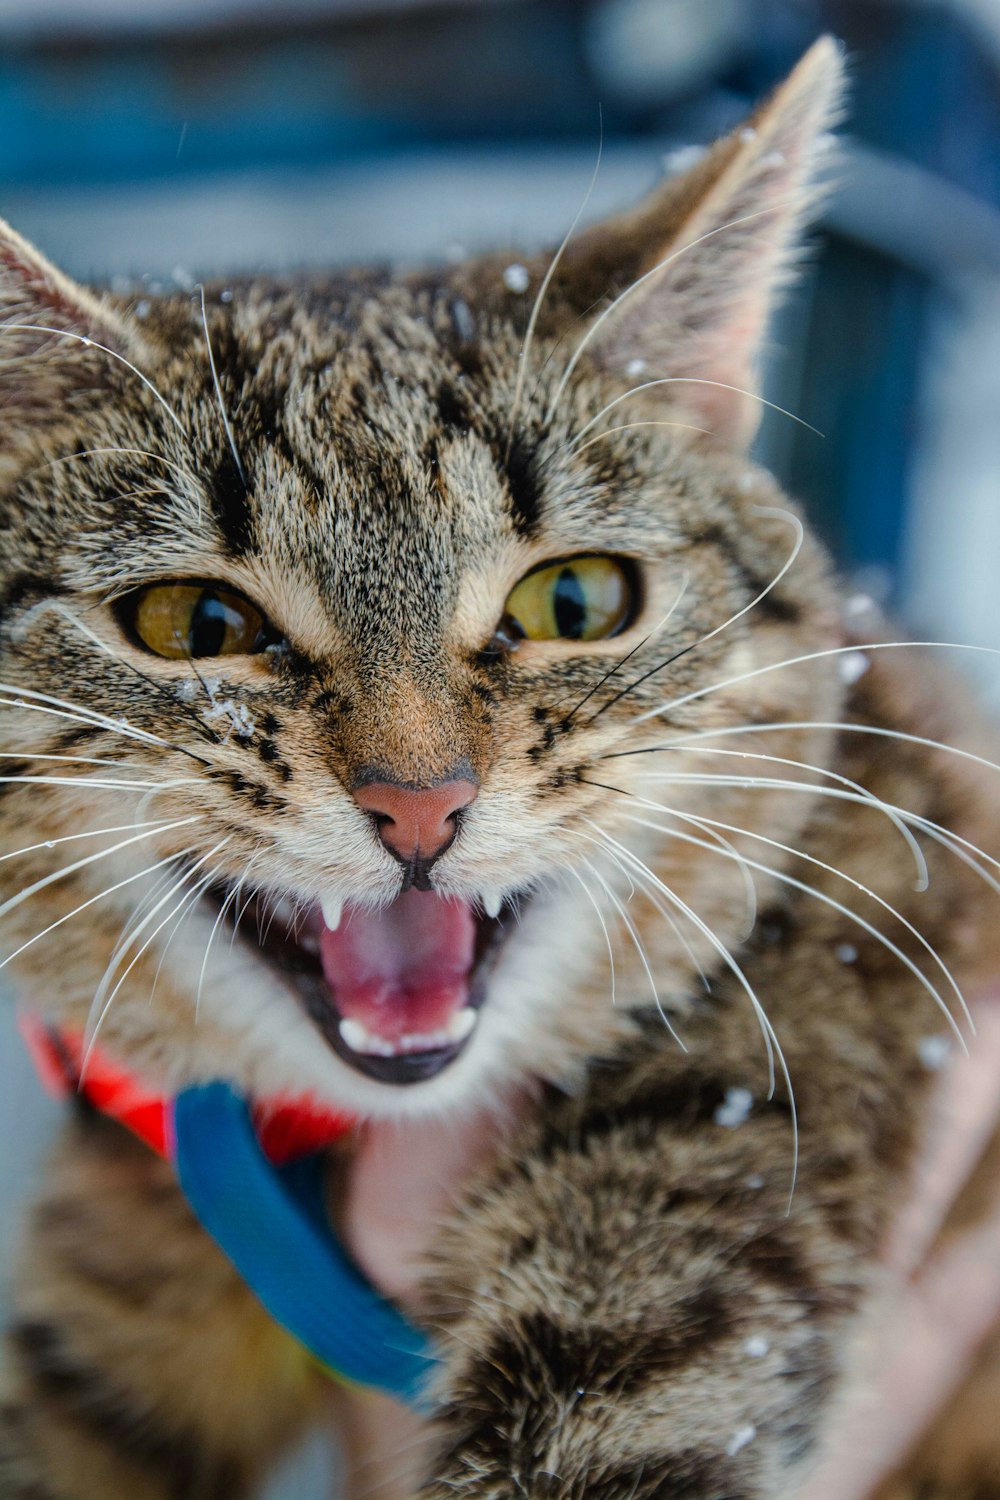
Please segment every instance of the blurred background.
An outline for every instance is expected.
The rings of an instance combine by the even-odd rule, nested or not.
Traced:
[[[70,273],[124,290],[141,280],[151,294],[210,275],[369,258],[422,261],[500,244],[530,248],[561,239],[587,190],[603,129],[603,159],[591,216],[625,205],[735,121],[786,72],[817,34],[830,30],[847,43],[854,83],[837,192],[827,207],[809,269],[774,332],[767,394],[825,435],[772,415],[761,430],[760,455],[807,507],[855,588],[896,609],[914,634],[1000,647],[996,571],[1000,566],[1000,0],[435,0],[0,0],[0,212]],[[27,1075],[4,1006],[0,1059],[0,1265],[51,1119]],[[276,1483],[273,1497],[322,1494],[321,1459],[313,1452]],[[985,674],[982,689],[1000,702],[1000,671]]]

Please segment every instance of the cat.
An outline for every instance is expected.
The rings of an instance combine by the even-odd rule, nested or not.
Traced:
[[[920,1142],[930,1078],[920,1046],[946,1030],[952,968],[971,990],[1000,970],[979,849],[999,844],[986,769],[932,744],[974,718],[942,674],[886,639],[860,651],[827,557],[773,480],[745,457],[760,410],[755,373],[772,306],[793,267],[843,83],[839,48],[822,39],[756,115],[632,211],[569,238],[555,257],[489,255],[444,270],[248,280],[138,305],[76,286],[9,228],[0,233],[0,622],[4,951],[22,1003],[67,1037],[166,1094],[218,1078],[249,1099],[297,1099],[368,1122],[416,1172],[427,1131],[493,1135],[420,1262],[397,1289],[441,1356],[414,1476],[395,1472],[402,1429],[391,1411],[366,1493],[434,1496],[791,1498],[808,1481]],[[3,1500],[206,1500],[244,1496],[320,1409],[329,1385],[301,1345],[270,1318],[190,1212],[168,1164],[103,1114],[81,1105],[69,1123],[32,1215],[15,1295],[0,1432]],[[356,1135],[331,1150],[333,1181],[349,1180]]]

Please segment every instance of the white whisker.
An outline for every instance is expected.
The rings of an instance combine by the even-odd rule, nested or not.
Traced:
[[[546,414],[546,424],[551,425],[556,410],[568,383],[586,348],[604,323],[642,286],[688,252],[719,234],[766,215],[779,211],[795,201],[791,198],[773,203],[766,208],[733,219],[708,231],[677,249],[635,280],[606,307],[590,325],[568,361]]]
[[[572,865],[566,865],[565,872],[574,877],[581,886],[593,907],[601,927],[607,948],[610,969],[611,1003],[612,1008],[616,1007],[617,1002],[615,965],[613,947],[608,929],[599,905],[593,893],[580,874]],[[580,861],[590,869],[590,862],[584,858]]]
[[[55,786],[74,788],[101,788],[124,789],[132,788],[160,790],[197,783],[199,778],[192,777],[178,778],[167,781],[154,781],[135,779],[112,779],[95,776],[66,777],[35,775],[21,775],[19,776],[0,776],[0,784],[21,784]]]
[[[207,321],[204,285],[199,285],[197,289],[200,295],[201,316],[206,347],[217,401],[227,441],[239,476],[245,488],[247,485],[247,477],[235,443],[234,436],[225,405],[215,361]]]
[[[85,347],[97,349],[120,363],[133,373],[152,394],[180,432],[186,437],[186,431],[176,412],[149,378],[123,355],[91,338],[62,329],[41,325],[14,323],[6,322],[0,325],[0,333],[17,331],[45,333],[56,337],[68,339]]]
[[[7,759],[17,761],[39,761],[103,766],[107,768],[125,770],[146,769],[142,767],[137,767],[133,762],[95,757],[78,756],[45,752],[24,751],[26,752],[0,752],[0,760]]]
[[[200,759],[191,752],[134,725],[122,718],[115,718],[49,694],[37,692],[21,686],[0,682],[0,694],[13,694],[13,697],[0,697],[0,706],[26,711],[35,711],[59,718],[68,719],[79,724],[106,730],[143,743],[169,749],[177,749],[193,758]]]
[[[687,1052],[687,1048],[670,1020],[659,996],[657,984],[640,937],[623,904],[594,865],[585,861],[594,877],[601,886],[628,931],[646,974],[656,1008],[667,1030],[682,1052]],[[593,838],[578,830],[569,830],[578,837],[603,848],[606,854],[612,852],[602,838]]]
[[[596,413],[576,434],[567,446],[569,454],[577,451],[580,440],[605,416],[619,405],[646,390],[662,386],[678,384],[711,386],[757,400],[761,405],[789,418],[818,436],[824,436],[820,431],[802,418],[751,390],[715,380],[699,377],[670,376],[646,381],[615,397]]]
[[[693,431],[702,435],[712,436],[711,431],[694,424],[677,421],[650,420],[623,423],[604,430],[580,445],[575,442],[570,445],[570,451],[581,454],[594,444],[615,434],[637,429],[653,427],[662,428],[674,428]]]
[[[90,1035],[93,1019],[103,1000],[121,962],[165,903],[184,887],[189,877],[189,872],[182,867],[180,875],[173,869],[169,869],[153,882],[149,891],[144,894],[133,911],[128,916],[93,996],[84,1030],[84,1040]],[[192,852],[193,845],[176,853],[176,860],[182,860]],[[120,986],[115,984],[115,994]],[[130,962],[126,975],[132,967]]]
[[[87,856],[43,877],[0,904],[0,917],[4,916],[38,892],[90,865],[113,855],[122,849],[164,832],[188,825],[199,820],[199,815],[192,815],[179,820],[156,824],[107,848]]]
[[[200,494],[201,486],[196,476],[183,466],[161,455],[143,449],[118,446],[101,446],[83,449],[49,460],[28,471],[26,478],[43,470],[67,464],[83,458],[105,455],[135,456],[160,464],[170,469],[189,482]]]
[[[193,892],[187,892],[147,938],[121,974],[105,1000],[87,1041],[80,1068],[82,1079],[103,1023],[109,1013],[113,1003],[132,970],[140,961],[160,932],[178,913],[192,895],[195,900],[214,878],[214,872],[210,873],[197,883]],[[197,870],[230,841],[228,836],[183,873],[180,879],[174,883],[132,935],[132,941],[139,936],[158,910],[191,880]],[[106,987],[107,971],[90,1009],[92,1017]]]
[[[728,750],[715,747],[702,746],[697,753],[761,761],[802,769],[834,781],[856,793],[875,810],[884,814],[897,829],[913,855],[917,871],[917,890],[926,890],[929,884],[929,876],[925,857],[919,844],[904,820],[904,810],[887,803],[861,784],[839,773],[819,765],[788,757],[775,756],[740,750]],[[823,790],[808,783],[787,782],[788,786],[822,794]],[[644,754],[641,750],[612,753],[602,758],[611,759]],[[656,773],[641,771],[642,779],[656,779]],[[681,747],[665,746],[659,748],[664,751]]]
[[[591,722],[643,683],[681,658],[698,649],[729,628],[759,605],[762,601],[781,581],[795,563],[803,546],[805,533],[802,522],[794,513],[775,507],[753,506],[755,513],[788,521],[794,527],[796,538],[791,551],[779,570],[757,595],[724,621],[689,645],[680,649],[673,655],[647,671],[608,700],[595,712]],[[644,715],[633,722],[642,722]]]
[[[629,879],[634,878],[645,898],[664,919],[671,928],[692,967],[698,974],[707,993],[711,991],[711,984],[700,961],[673,914],[659,899],[654,888],[646,877],[637,871]],[[625,865],[609,850],[612,855],[625,873]]]
[[[219,928],[223,922],[230,907],[237,898],[239,887],[235,885],[226,895],[220,906],[206,943],[205,950],[199,974],[196,992],[195,1007],[196,1023],[200,1013],[201,998],[212,945]]]
[[[812,661],[849,654],[855,655],[884,650],[921,648],[959,650],[1000,656],[1000,649],[949,642],[914,641],[910,642],[878,642],[832,648],[806,653],[774,663],[770,663],[685,694],[665,704],[637,716],[632,723],[641,723],[716,692],[783,668]],[[937,742],[910,736],[899,736],[897,731],[870,730],[912,739],[916,743],[933,744]],[[999,769],[994,763],[973,755],[969,752],[955,751],[994,769]],[[859,726],[843,725],[790,725],[790,727],[824,727],[851,730]]]
[[[707,939],[734,976],[749,999],[764,1040],[768,1063],[768,1098],[773,1098],[776,1086],[775,1067],[776,1059],[787,1089],[793,1138],[792,1167],[788,1206],[790,1212],[798,1172],[799,1142],[797,1107],[789,1070],[779,1039],[755,991],[743,969],[724,943],[698,913],[650,870],[637,856],[595,824],[586,820],[600,834],[601,838],[621,851],[626,858],[643,868],[668,900],[687,916]],[[729,857],[726,851],[714,845],[705,845],[724,857]]]
[[[706,824],[762,842],[833,874],[864,894],[898,920],[938,965],[955,994],[971,1032],[975,1035],[975,1027],[962,992],[948,966],[929,942],[909,920],[887,901],[862,882],[823,861],[762,834],[702,816],[679,812],[661,804],[647,803],[652,807],[680,820],[701,827]],[[865,918],[822,890],[784,871],[740,854],[750,867],[810,895],[839,912],[872,936],[908,969],[932,998],[951,1028],[964,1051],[968,1049],[957,1022],[936,986],[901,948]],[[681,832],[627,814],[628,820],[675,838],[707,848],[712,848],[725,857],[724,851]]]
[[[160,820],[153,820],[148,823],[131,823],[84,831],[43,840],[34,844],[0,854],[0,862],[45,849],[50,849],[67,842],[132,830],[141,827],[163,827],[167,825]]]
[[[69,912],[64,914],[25,942],[0,962],[0,969],[4,968],[28,948],[71,919],[100,901],[138,880],[146,877],[178,858],[177,854],[172,854],[126,877],[122,880],[89,898]]]
[[[551,282],[591,197],[599,175],[603,151],[603,120],[601,119],[597,158],[591,179],[581,204],[570,226],[551,261],[547,269],[532,307],[519,358],[509,421],[505,462],[509,460],[514,434],[516,419],[519,412],[527,368],[538,318]]]

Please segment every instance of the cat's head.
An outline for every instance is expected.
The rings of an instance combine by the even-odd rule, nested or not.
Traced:
[[[766,670],[837,643],[838,621],[822,558],[770,480],[743,457],[759,411],[755,371],[772,301],[790,266],[842,75],[836,47],[821,41],[758,115],[632,212],[581,234],[553,258],[489,257],[422,275],[351,274],[281,283],[253,281],[138,305],[82,291],[9,230],[0,235],[0,679],[3,944],[26,1000],[169,1083],[221,1074],[249,1091],[304,1093],[373,1114],[440,1107],[529,1071],[566,1079],[581,1057],[612,1045],[640,1011],[683,1004],[700,956],[715,966],[746,920],[745,871],[731,862],[733,839],[766,866],[783,856],[732,833],[739,826],[787,843],[808,800],[744,781],[770,768],[725,758],[739,743],[719,733],[747,722],[825,721],[834,716],[837,674],[826,659]],[[750,750],[816,760],[825,731],[789,728]]]

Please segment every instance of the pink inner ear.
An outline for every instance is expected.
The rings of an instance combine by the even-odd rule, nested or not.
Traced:
[[[589,353],[601,367],[619,378],[635,360],[644,362],[646,380],[677,381],[647,390],[637,400],[671,406],[730,445],[743,446],[752,436],[759,418],[756,368],[771,309],[795,262],[802,221],[814,205],[818,138],[828,129],[840,98],[842,71],[838,50],[828,40],[818,43],[748,127],[743,127],[711,150],[690,172],[684,189],[670,183],[623,223],[622,261],[637,263],[635,291],[622,294],[618,306],[596,326]],[[600,243],[607,255],[607,234]],[[662,273],[649,274],[661,262]],[[677,204],[684,206],[678,223]]]
[[[54,329],[123,353],[132,342],[127,325],[95,295],[73,282],[0,220],[0,321],[7,325],[25,324],[42,329]],[[0,347],[0,360],[10,357],[10,347],[20,356],[44,349],[49,352],[59,342],[46,332],[16,331],[12,327]],[[61,340],[61,351],[69,361],[85,352],[83,345],[74,340]],[[47,360],[46,379],[59,382],[59,371]],[[31,369],[22,372],[30,385]],[[28,405],[28,400],[19,400],[19,405]]]

